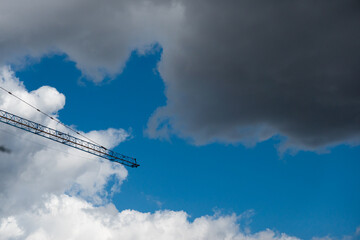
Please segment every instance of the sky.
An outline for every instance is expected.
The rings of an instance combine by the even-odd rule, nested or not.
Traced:
[[[5,1],[0,2],[0,85],[97,142],[119,152],[137,158],[141,166],[136,169],[126,168],[2,124],[0,128],[0,239],[270,239],[360,239],[360,143],[360,90],[359,73],[360,53],[359,2],[354,0],[308,1],[196,1],[178,0],[94,1]],[[0,109],[13,113],[62,131],[67,129],[23,104],[5,92],[0,92]]]

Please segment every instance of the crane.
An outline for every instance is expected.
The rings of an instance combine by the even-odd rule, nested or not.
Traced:
[[[60,124],[84,138],[90,140],[88,141],[84,140],[51,128],[24,118],[5,111],[0,109],[0,122],[4,123],[9,125],[29,132],[60,143],[77,149],[94,155],[129,167],[136,168],[140,166],[137,162],[135,158],[124,155],[113,151],[106,148],[102,146],[68,126],[32,105],[15,95],[11,92],[0,86],[0,88],[14,97],[43,114],[52,120]]]
[[[139,166],[135,158],[129,157],[122,154],[117,153],[104,147],[78,138],[54,129],[50,128],[38,123],[29,120],[10,113],[0,109],[0,122],[4,123],[46,138],[80,150],[94,155],[108,160],[122,164],[126,166],[135,168]]]

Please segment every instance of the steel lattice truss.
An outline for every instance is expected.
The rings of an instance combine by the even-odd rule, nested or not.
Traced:
[[[27,131],[32,133],[66,145],[83,151],[97,156],[105,159],[125,165],[131,167],[135,168],[139,166],[137,163],[135,158],[129,157],[115,152],[107,149],[103,147],[75,137],[40,124],[23,118],[7,112],[0,109],[0,121],[4,123]]]

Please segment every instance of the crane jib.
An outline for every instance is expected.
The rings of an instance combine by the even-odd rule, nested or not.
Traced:
[[[0,121],[4,123],[35,134],[66,145],[80,150],[111,161],[116,162],[122,164],[126,166],[135,168],[139,166],[135,158],[129,157],[115,152],[107,149],[103,147],[81,139],[75,137],[70,135],[29,120],[7,112],[0,109]]]

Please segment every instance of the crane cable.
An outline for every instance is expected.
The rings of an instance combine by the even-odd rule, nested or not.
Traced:
[[[55,118],[44,112],[39,109],[31,104],[27,102],[19,97],[15,95],[11,92],[1,86],[0,85],[0,89],[1,89],[9,94],[14,97],[21,101],[27,105],[41,113],[47,117],[70,130],[75,133],[91,142],[96,144],[105,149],[106,150],[108,149],[106,148],[100,144],[85,136],[79,132],[68,126],[64,124]]]

